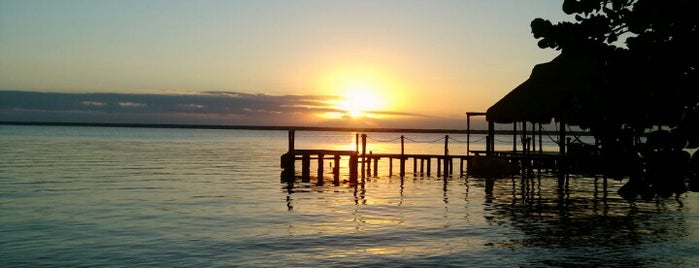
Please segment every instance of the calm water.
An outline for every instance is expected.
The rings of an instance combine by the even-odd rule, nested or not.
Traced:
[[[58,127],[0,126],[0,267],[83,266],[165,266],[314,267],[318,266],[351,267],[575,266],[580,265],[599,266],[690,267],[699,265],[699,193],[689,193],[681,197],[681,205],[675,199],[630,205],[615,194],[621,183],[610,179],[606,194],[602,179],[575,177],[570,180],[569,192],[561,196],[556,191],[556,180],[546,177],[501,179],[494,181],[456,176],[446,180],[435,177],[387,177],[386,163],[381,163],[380,177],[367,179],[363,185],[299,183],[290,188],[279,182],[279,157],[286,149],[286,131],[272,131]],[[299,132],[297,136],[297,148],[354,148],[354,134]],[[413,141],[406,146],[406,152],[443,152],[442,135],[406,134]],[[400,134],[370,134],[370,150],[395,152],[400,148],[397,142],[386,142]],[[465,151],[464,137],[454,135],[450,144],[451,154]]]

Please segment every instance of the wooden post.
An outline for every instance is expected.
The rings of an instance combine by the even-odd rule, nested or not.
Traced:
[[[355,145],[356,150],[355,150],[358,154],[359,152],[359,133],[355,133],[355,143],[356,147]]]
[[[515,121],[513,121],[513,152],[516,152],[517,150],[517,122]]]
[[[417,173],[417,159],[415,156],[413,159],[413,175],[415,176]]]
[[[367,162],[366,165],[366,175],[367,177],[371,176],[372,163],[372,159],[371,154],[372,156],[372,151],[370,151],[368,157],[364,157],[365,161]]]
[[[466,144],[467,142],[466,149],[466,155],[470,155],[470,144],[471,124],[471,120],[470,120],[472,116],[485,116],[486,121],[488,121],[487,113],[481,112],[468,112],[466,113],[467,119],[467,137]],[[489,125],[489,129],[491,127],[490,123]],[[486,148],[488,148],[488,146],[486,143]]]
[[[318,157],[318,169],[317,171],[318,183],[321,184],[323,180],[324,166],[324,156],[323,154],[319,154]]]
[[[340,155],[336,154],[332,157],[334,158],[333,175],[334,184],[337,185],[339,185],[339,179],[340,161]]]
[[[361,176],[363,180],[365,177],[365,163],[366,157],[365,159],[366,151],[366,139],[367,135],[365,134],[363,134],[361,135],[362,139],[362,148],[361,155],[362,153],[361,162]]]
[[[373,177],[377,177],[378,173],[378,162],[379,158],[377,157],[376,157],[372,160],[374,160],[373,166],[374,168],[373,173]]]
[[[566,125],[564,121],[562,120],[560,121],[559,122],[559,154],[562,156],[566,155],[566,148],[565,144],[566,138],[566,132],[565,127]]]
[[[354,154],[350,155],[349,163],[350,181],[351,184],[357,184],[358,180],[358,169],[357,171],[358,165],[358,156],[357,154]]]
[[[559,143],[559,149],[558,170],[559,174],[558,175],[558,187],[561,192],[565,186],[567,169],[566,166],[567,164],[565,160],[566,150],[566,133],[565,128],[566,124],[563,120],[559,120],[559,135],[558,139]]]
[[[439,158],[437,158],[437,177],[440,177],[441,175],[441,162]]]
[[[295,179],[295,156],[293,152],[287,152],[281,156],[281,166],[282,170],[281,175],[281,180],[282,182],[293,183]]]
[[[491,137],[489,136],[487,136],[485,137],[486,155],[490,155],[492,150],[491,150],[490,146],[491,142],[490,144]]]
[[[539,123],[539,134],[538,132],[539,138],[539,152],[542,153],[543,153],[542,140],[542,123]]]
[[[400,176],[401,178],[405,177],[405,165],[404,146],[404,137],[402,134],[400,138],[401,140],[401,146],[400,165]]]
[[[532,140],[532,151],[536,151],[536,123],[532,122]]]
[[[451,159],[448,157],[449,153],[448,145],[449,137],[448,135],[445,135],[444,152],[444,177],[446,178],[448,174],[451,174]]]
[[[431,159],[429,156],[427,159],[427,176],[429,177],[431,173]]]
[[[460,166],[460,171],[459,176],[462,176],[463,175],[464,167],[464,158],[459,158]]]
[[[389,177],[393,176],[392,175],[393,169],[392,164],[393,158],[391,157],[389,157]]]
[[[470,117],[471,117],[469,113],[467,113],[467,131],[466,136],[467,134],[466,145],[466,155],[469,155],[470,153]]]
[[[423,176],[424,176],[424,161],[425,159],[421,157],[420,160],[420,175]]]
[[[290,129],[288,132],[288,150],[289,152],[293,152],[294,150],[295,144],[294,146],[295,140],[295,131],[294,129]]]
[[[308,154],[303,154],[302,159],[302,182],[309,182],[310,180],[310,155]]]
[[[526,140],[528,136],[527,135],[527,126],[526,121],[523,121],[522,124],[522,136],[521,134],[522,139],[522,143],[523,153],[526,153],[527,148],[527,144]]]
[[[487,150],[486,154],[488,155],[492,155],[494,152],[495,151],[494,146],[494,122],[492,121],[488,121],[488,137],[486,141],[487,143],[486,150]]]

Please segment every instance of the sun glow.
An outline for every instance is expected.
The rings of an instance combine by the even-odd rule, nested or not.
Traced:
[[[392,93],[397,87],[396,83],[389,75],[376,69],[364,68],[342,68],[338,70],[341,70],[324,76],[321,86],[328,95],[336,96],[337,100],[331,101],[330,106],[337,111],[327,113],[323,116],[327,118],[350,118],[354,119],[365,118],[379,118],[384,116],[387,111],[396,108],[397,100]]]
[[[366,85],[356,84],[354,85],[348,85],[344,90],[342,98],[337,104],[337,109],[345,111],[347,115],[353,118],[360,117],[372,117],[376,115],[371,112],[375,112],[385,106],[385,101],[377,94],[376,89]]]

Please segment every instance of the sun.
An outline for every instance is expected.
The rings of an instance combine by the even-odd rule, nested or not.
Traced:
[[[316,88],[322,91],[324,95],[331,97],[325,104],[330,111],[318,115],[323,118],[334,119],[383,119],[394,116],[391,112],[402,105],[402,96],[396,93],[398,88],[404,88],[402,84],[390,73],[377,67],[366,67],[367,65],[360,66],[343,66],[336,68],[329,68],[328,72],[320,76]]]
[[[385,101],[378,93],[377,89],[371,85],[361,84],[352,84],[346,86],[343,90],[342,99],[337,103],[336,108],[339,110],[345,111],[345,115],[352,118],[365,117],[375,117],[375,112],[385,106]]]

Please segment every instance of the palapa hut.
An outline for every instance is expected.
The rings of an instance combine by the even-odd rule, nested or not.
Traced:
[[[488,109],[485,115],[488,122],[489,136],[486,150],[490,155],[494,150],[494,123],[512,123],[515,137],[517,133],[517,124],[521,123],[521,132],[523,136],[527,136],[527,123],[537,124],[549,123],[553,120],[559,123],[559,141],[565,141],[565,129],[566,123],[576,124],[577,120],[582,118],[578,108],[587,94],[602,88],[603,74],[595,61],[591,59],[571,56],[562,54],[549,62],[536,65],[529,78]],[[565,154],[565,142],[559,142],[560,153]],[[516,137],[513,150],[517,151]],[[522,148],[526,149],[525,143]]]

